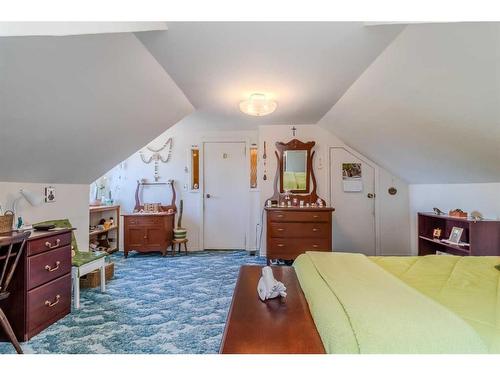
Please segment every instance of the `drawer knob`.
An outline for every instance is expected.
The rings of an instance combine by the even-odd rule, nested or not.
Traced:
[[[54,248],[58,246],[59,246],[60,242],[61,242],[59,238],[57,239],[56,240],[54,244],[51,244],[49,241],[45,242],[45,246],[50,249]]]
[[[320,217],[318,216],[320,215],[313,215],[313,219],[314,217],[315,219]]]
[[[55,266],[53,269],[51,266],[47,265],[45,266],[45,270],[49,271],[47,272],[53,272],[60,268],[59,267],[61,262],[60,261],[56,261]]]
[[[277,244],[278,247],[283,247],[286,245],[282,244]]]
[[[60,295],[56,295],[55,301],[53,302],[51,302],[47,300],[45,302],[45,306],[50,307],[52,307],[58,304],[60,300]]]
[[[277,228],[277,231],[284,231],[284,229],[282,228]]]
[[[285,216],[283,215],[277,215],[278,218],[282,218]]]
[[[312,248],[317,248],[320,246],[316,244],[311,245],[314,247]]]
[[[312,231],[315,232],[319,231],[319,229],[317,228],[313,228]]]

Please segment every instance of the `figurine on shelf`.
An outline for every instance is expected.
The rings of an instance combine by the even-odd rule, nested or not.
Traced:
[[[463,218],[467,218],[468,214],[468,213],[463,211],[463,210],[457,208],[457,209],[452,210],[449,212],[449,216]]]
[[[444,215],[445,213],[438,208],[436,207],[434,207],[433,210],[436,215]]]

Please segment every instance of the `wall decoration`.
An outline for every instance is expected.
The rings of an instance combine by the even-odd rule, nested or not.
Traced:
[[[149,164],[154,160],[154,178],[157,183],[160,179],[159,172],[159,162],[167,163],[171,159],[173,142],[172,136],[166,140],[166,141],[160,148],[156,149],[150,146],[145,147],[147,151],[140,150],[139,153],[141,158],[144,163]],[[145,156],[145,153],[149,153],[153,153],[148,157]]]
[[[192,145],[194,146],[191,146],[190,154],[191,174],[191,190],[195,191],[199,190],[199,161],[200,157],[199,153],[199,149],[197,145]]]
[[[52,203],[56,201],[56,192],[55,187],[51,186],[47,186],[46,188],[45,186],[45,202],[48,203]]]
[[[264,140],[263,147],[263,164],[264,168],[263,175],[263,180],[266,181],[267,179],[267,165],[266,161],[267,157],[266,148],[266,143]]]
[[[250,188],[254,189],[257,188],[257,166],[258,152],[257,145],[253,144],[252,144],[250,148]]]
[[[362,175],[361,163],[342,163],[342,172],[343,190],[346,192],[360,192],[363,190]]]

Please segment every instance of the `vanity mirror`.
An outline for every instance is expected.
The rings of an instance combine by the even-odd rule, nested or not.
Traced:
[[[303,202],[303,204],[317,204],[318,198],[316,191],[316,181],[313,169],[313,159],[315,152],[311,150],[315,146],[315,141],[306,142],[302,142],[296,139],[294,139],[287,143],[279,142],[275,143],[277,150],[275,153],[277,160],[277,169],[274,182],[275,190],[272,200],[276,200],[281,204],[284,199],[292,201],[295,197],[298,202]],[[325,204],[325,200],[321,199],[322,204]]]

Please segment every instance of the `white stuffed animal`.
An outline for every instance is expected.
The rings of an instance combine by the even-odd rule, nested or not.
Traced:
[[[281,296],[282,297],[286,297],[286,288],[282,282],[277,281],[274,277],[271,267],[267,266],[262,268],[262,275],[258,283],[257,289],[260,299],[263,301]]]

